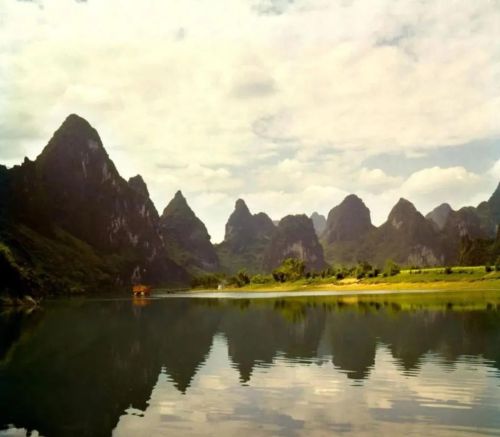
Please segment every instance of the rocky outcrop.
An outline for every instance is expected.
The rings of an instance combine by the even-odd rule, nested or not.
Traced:
[[[370,245],[371,261],[378,265],[383,265],[384,261],[389,258],[400,264],[410,266],[424,266],[443,265],[445,258],[440,237],[433,224],[420,213],[410,201],[401,198],[391,211],[386,222],[374,231],[370,237]]]
[[[79,286],[89,285],[90,278],[99,278],[109,286],[139,281],[154,283],[181,282],[189,280],[187,273],[167,256],[159,225],[159,216],[150,198],[144,181],[138,175],[127,182],[120,175],[108,155],[96,130],[85,119],[73,114],[67,118],[35,161],[25,160],[23,164],[8,171],[5,207],[8,226],[4,230],[2,240],[11,247],[13,255],[28,267],[38,263],[52,271],[55,263],[66,264],[67,269],[61,268],[63,275],[72,278],[68,283],[75,282],[72,263],[78,259]],[[70,259],[66,259],[69,252],[78,254]],[[27,245],[31,251],[23,253],[22,248]],[[94,274],[89,272],[89,264],[93,264]]]
[[[185,268],[194,274],[199,274],[203,272],[214,272],[219,270],[219,260],[214,248],[210,240],[211,238],[204,224],[195,214],[180,191],[178,191],[163,212],[160,218],[160,225],[164,240],[167,246],[169,255]]]
[[[325,256],[328,262],[334,264],[354,264],[361,260],[366,260],[368,256],[366,245],[367,236],[375,229],[371,222],[370,211],[359,197],[353,194],[348,196],[337,206],[332,209],[328,215],[326,227],[321,237],[321,242],[325,250]]]
[[[443,203],[427,214],[426,218],[436,225],[436,229],[441,230],[443,229],[450,215],[454,211],[448,203]]]
[[[271,219],[265,213],[260,213],[252,215],[243,199],[238,199],[235,204],[235,208],[232,214],[231,214],[225,227],[225,234],[224,243],[235,252],[239,252],[244,250],[255,243],[255,241],[263,239],[268,240],[271,235],[274,231],[275,227]]]
[[[492,251],[486,248],[492,245],[491,241],[495,238],[500,220],[500,185],[488,200],[481,203],[477,207],[464,207],[457,211],[453,211],[449,206],[442,205],[428,214],[427,218],[432,221],[440,232],[440,237],[443,243],[446,264],[464,263],[469,264],[483,263],[493,257]]]
[[[320,238],[326,228],[326,218],[322,215],[316,212],[313,212],[313,213],[310,217],[313,223],[314,228],[318,237],[319,238]]]
[[[242,199],[238,199],[235,204],[235,209],[229,218],[225,228],[225,236],[224,241],[216,247],[223,270],[229,273],[236,273],[239,269],[244,269],[251,273],[257,273],[262,271],[262,265],[264,253],[276,229],[276,227],[270,218],[265,213],[251,214],[246,204]]]
[[[486,201],[479,204],[477,208],[477,214],[479,215],[481,222],[481,227],[484,234],[488,236],[488,238],[495,238],[496,233],[498,228],[500,224],[500,183],[490,198]]]
[[[146,184],[141,175],[136,175],[136,176],[129,178],[128,183],[129,187],[139,194],[145,198],[149,199],[149,192]]]
[[[373,229],[370,216],[370,212],[361,199],[355,195],[349,195],[337,206],[332,209],[328,215],[325,231],[322,238],[327,244],[339,241],[347,241],[356,240]]]
[[[320,270],[324,268],[326,264],[324,260],[323,250],[319,242],[311,219],[303,215],[290,215],[285,217],[280,221],[278,226],[272,237],[264,257],[263,266],[265,271],[270,271],[279,266],[286,258],[295,258],[304,261],[308,270]]]

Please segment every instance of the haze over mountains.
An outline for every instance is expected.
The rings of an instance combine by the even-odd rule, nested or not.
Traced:
[[[160,216],[149,196],[147,186],[139,174],[127,181],[121,177],[105,150],[97,132],[85,119],[73,114],[66,119],[37,158],[9,169],[0,165],[0,264],[3,282],[8,290],[35,289],[41,293],[65,290],[88,290],[128,285],[133,282],[176,285],[187,284],[193,275],[222,271],[232,274],[243,268],[250,273],[268,273],[288,257],[302,258],[309,270],[321,270],[329,264],[354,264],[362,260],[380,266],[388,257],[403,265],[418,266],[492,262],[498,251],[497,231],[500,220],[500,185],[490,199],[475,207],[468,207],[455,211],[447,204],[441,205],[425,217],[407,199],[400,199],[382,226],[376,227],[371,222],[370,211],[359,197],[351,194],[331,210],[326,219],[318,214],[286,216],[276,224],[263,212],[252,214],[243,199],[238,199],[227,222],[224,242],[212,245],[205,225],[195,214],[179,190]]]

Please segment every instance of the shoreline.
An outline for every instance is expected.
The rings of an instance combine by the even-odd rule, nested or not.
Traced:
[[[339,292],[341,296],[345,293],[354,295],[371,294],[374,292],[382,292],[386,294],[413,293],[449,292],[458,291],[496,291],[500,292],[500,279],[481,279],[483,280],[467,281],[397,282],[379,282],[375,283],[355,282],[346,284],[330,283],[311,284],[295,283],[294,282],[279,284],[263,285],[249,285],[238,288],[236,287],[229,287],[221,290],[215,289],[194,289],[181,293],[186,295],[211,293],[212,294],[235,293],[277,293],[281,292],[292,293]]]

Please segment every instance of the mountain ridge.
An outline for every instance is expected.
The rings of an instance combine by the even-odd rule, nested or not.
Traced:
[[[275,224],[265,212],[252,214],[243,199],[237,199],[226,224],[224,241],[214,246],[206,227],[193,211],[180,189],[160,215],[150,197],[148,187],[140,174],[125,180],[120,174],[108,154],[96,129],[87,120],[71,113],[55,132],[37,157],[10,168],[0,165],[0,261],[5,292],[14,293],[16,288],[35,289],[38,293],[77,292],[88,290],[128,286],[132,283],[145,282],[153,284],[187,284],[193,275],[222,271],[233,274],[244,268],[250,274],[269,272],[288,256],[303,259],[310,270],[319,270],[329,264],[352,265],[364,260],[380,267],[388,258],[407,266],[448,265],[467,262],[493,262],[499,250],[500,183],[488,199],[478,205],[455,210],[444,202],[424,217],[410,201],[402,198],[393,206],[385,222],[377,227],[372,224],[370,210],[357,195],[351,194],[330,210],[327,218],[315,213],[308,217],[303,214],[286,216]]]
[[[38,286],[39,292],[43,294],[47,289],[53,292],[81,291],[97,287],[111,288],[136,282],[165,283],[187,283],[190,276],[167,255],[158,224],[159,217],[142,178],[134,177],[130,183],[121,177],[106,151],[96,130],[83,118],[73,114],[66,118],[34,161],[26,159],[22,164],[6,170],[3,205],[5,226],[1,229],[0,240],[11,258]]]
[[[161,230],[167,246],[167,250],[171,257],[178,263],[194,274],[202,272],[214,272],[218,270],[220,266],[219,260],[215,249],[210,240],[211,238],[203,222],[197,217],[180,190],[178,190],[173,198],[165,208],[159,220]]]

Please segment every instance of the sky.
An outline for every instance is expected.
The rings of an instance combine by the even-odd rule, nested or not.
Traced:
[[[223,238],[224,226],[237,198],[244,198],[252,212],[266,211],[275,221],[286,215],[317,212],[325,214],[351,192],[360,196],[371,210],[373,223],[381,225],[400,196],[409,199],[424,214],[446,200],[455,208],[479,203],[490,196],[500,179],[500,0],[98,0],[0,0],[0,163],[11,166],[36,157],[67,115],[74,112],[87,119],[98,131],[109,154],[124,178],[142,174],[160,213],[179,188],[197,215],[204,221],[215,243]]]

